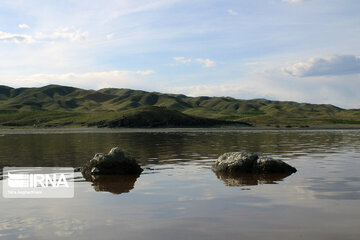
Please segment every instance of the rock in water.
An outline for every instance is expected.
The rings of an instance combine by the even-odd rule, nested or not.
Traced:
[[[282,161],[277,159],[273,159],[268,157],[260,156],[256,161],[256,165],[253,167],[255,168],[254,170],[258,173],[294,173],[297,171],[296,168],[293,167],[286,163]]]
[[[118,175],[125,174],[140,174],[143,170],[139,165],[134,157],[127,152],[122,150],[118,147],[114,147],[116,148],[112,148],[108,154],[98,153],[88,162],[85,165],[82,169],[82,173],[85,175],[115,175],[120,174]]]
[[[216,172],[221,172],[229,174],[246,173],[293,173],[297,171],[295,168],[280,160],[276,160],[268,157],[258,156],[257,154],[253,154],[242,152],[229,152],[220,156],[216,161],[212,168]]]

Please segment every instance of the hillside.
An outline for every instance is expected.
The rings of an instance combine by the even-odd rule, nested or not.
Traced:
[[[279,101],[272,101],[264,99],[242,100],[226,97],[188,97],[184,95],[158,93],[127,89],[106,88],[96,91],[56,85],[50,85],[39,88],[13,88],[5,86],[0,86],[0,124],[4,126],[101,126],[121,126],[128,127],[132,125],[123,123],[128,121],[149,127],[156,126],[210,126],[216,124],[223,124],[229,121],[239,123],[244,122],[258,126],[285,126],[304,127],[309,125],[360,124],[360,109],[347,110],[331,105],[325,105]]]

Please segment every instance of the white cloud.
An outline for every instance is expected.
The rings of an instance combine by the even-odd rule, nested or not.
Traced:
[[[283,0],[283,2],[294,3],[298,3],[306,1],[307,0]]]
[[[184,64],[189,63],[194,63],[192,62],[198,63],[203,65],[203,67],[207,68],[214,67],[216,65],[215,61],[208,59],[196,58],[198,59],[193,60],[189,58],[181,57],[174,57],[173,59],[176,61]]]
[[[360,96],[358,93],[360,90],[360,75],[322,76],[310,76],[306,77],[294,76],[290,78],[280,69],[273,69],[271,70],[255,72],[251,75],[248,76],[254,89],[259,93],[267,98],[277,99],[285,101],[288,100],[292,101],[313,103],[322,104],[333,104],[340,107],[351,108],[359,108]]]
[[[227,12],[231,15],[238,15],[238,12],[235,11],[231,9],[227,10]]]
[[[175,57],[173,58],[176,62],[177,61],[181,63],[185,63],[183,64],[188,63],[192,62],[192,60],[191,59],[187,59],[184,57]]]
[[[202,66],[206,68],[215,67],[216,63],[213,61],[209,59],[203,59],[200,58],[196,59],[197,60],[195,61],[199,63],[204,65]]]
[[[248,62],[243,65],[248,66],[252,66],[263,65],[268,64],[268,62],[262,61],[255,61],[253,62]]]
[[[146,76],[144,75],[149,75],[157,73],[153,70],[144,70],[146,71],[142,70],[144,71],[137,71],[134,73],[141,75]]]
[[[152,70],[131,71],[127,70],[113,70],[115,71],[99,72],[75,73],[56,74],[52,74],[44,73],[21,76],[15,75],[5,75],[0,78],[0,85],[9,85],[8,79],[12,79],[12,83],[16,83],[16,85],[11,85],[14,87],[27,87],[42,86],[50,84],[56,84],[79,87],[97,89],[108,87],[128,88],[143,89],[148,86],[150,86],[150,82],[147,82],[145,77],[156,72]]]
[[[19,24],[18,27],[22,29],[29,29],[30,27],[26,24]]]
[[[303,77],[316,76],[334,76],[339,75],[360,74],[360,57],[352,55],[337,55],[323,58],[312,58],[306,61],[297,63],[291,66],[282,69],[284,73],[289,74],[293,76]]]
[[[114,35],[114,33],[111,33],[106,35],[106,39],[109,40],[113,39]]]
[[[241,80],[236,81],[238,82],[231,82],[220,84],[212,84],[194,85],[173,87],[169,87],[167,91],[180,94],[184,94],[190,96],[206,96],[229,97],[233,97],[239,99],[252,99],[257,98],[276,99],[285,100],[302,101],[302,94],[295,89],[291,89],[283,88],[277,84],[267,82],[267,80],[258,78],[257,81],[252,82],[248,82]]]
[[[31,43],[35,42],[35,41],[32,36],[24,34],[16,34],[8,33],[0,31],[0,42],[6,42],[23,43]]]
[[[169,6],[173,5],[173,4],[178,2],[180,0],[155,0],[151,1],[145,0],[139,0],[135,1],[131,0],[131,1],[126,0],[124,1],[116,1],[112,3],[114,4],[107,4],[112,7],[107,15],[105,19],[105,22],[113,20],[117,18],[125,15],[143,12],[151,11],[163,8]]]
[[[70,31],[70,29],[68,28],[62,28],[58,29],[54,32],[50,34],[39,32],[36,34],[36,38],[41,39],[68,39],[73,42],[81,42],[86,40],[88,35],[88,32],[81,32],[80,30],[76,30]]]
[[[25,43],[33,43],[37,41],[37,40],[62,39],[68,39],[73,42],[77,41],[80,42],[85,41],[88,35],[88,32],[83,32],[79,30],[75,30],[71,31],[70,30],[69,28],[61,28],[50,34],[39,32],[34,36],[33,36],[26,34],[9,33],[0,31],[0,42],[4,42]],[[25,24],[19,24],[19,28],[29,28],[29,26]]]
[[[243,92],[247,92],[246,87],[247,86],[241,86],[233,84],[219,84],[209,85],[203,84],[205,85],[194,85],[186,86],[170,87],[166,90],[173,93],[185,94],[189,96],[239,96],[239,93]]]
[[[333,104],[340,107],[349,108],[359,108],[360,96],[358,93],[360,90],[360,75],[352,75],[336,76],[330,77],[326,76],[302,78],[297,76],[290,78],[284,74],[279,68],[271,68],[273,69],[255,71],[243,77],[231,80],[225,80],[221,83],[208,83],[179,86],[168,86],[167,92],[180,93],[192,96],[229,96],[240,99],[244,99],[263,98],[273,100],[304,102],[318,104]]]

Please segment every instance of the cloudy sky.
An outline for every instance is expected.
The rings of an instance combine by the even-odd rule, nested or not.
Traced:
[[[360,108],[360,0],[109,0],[105,1],[91,0],[66,0],[58,1],[36,0],[1,0],[0,12],[0,85],[35,87],[51,84],[69,85],[89,89],[98,89],[107,87],[128,88],[192,95],[229,96],[243,99],[262,98],[317,103],[328,103],[347,108]]]

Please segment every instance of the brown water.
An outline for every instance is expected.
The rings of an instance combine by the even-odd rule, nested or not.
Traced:
[[[119,146],[138,157],[145,171],[138,177],[106,177],[87,183],[78,172],[75,179],[75,197],[71,199],[7,199],[0,196],[0,239],[134,239],[138,240],[187,239],[360,239],[360,130],[286,131],[253,131],[193,129],[189,130],[123,131],[89,131],[29,132],[16,132],[0,131],[0,165],[25,167],[40,166],[79,166],[98,152],[107,152],[112,146]],[[298,172],[289,176],[259,176],[245,175],[230,179],[224,176],[218,176],[211,171],[210,167],[218,155],[230,151],[246,151],[263,153],[285,161],[297,168]]]

